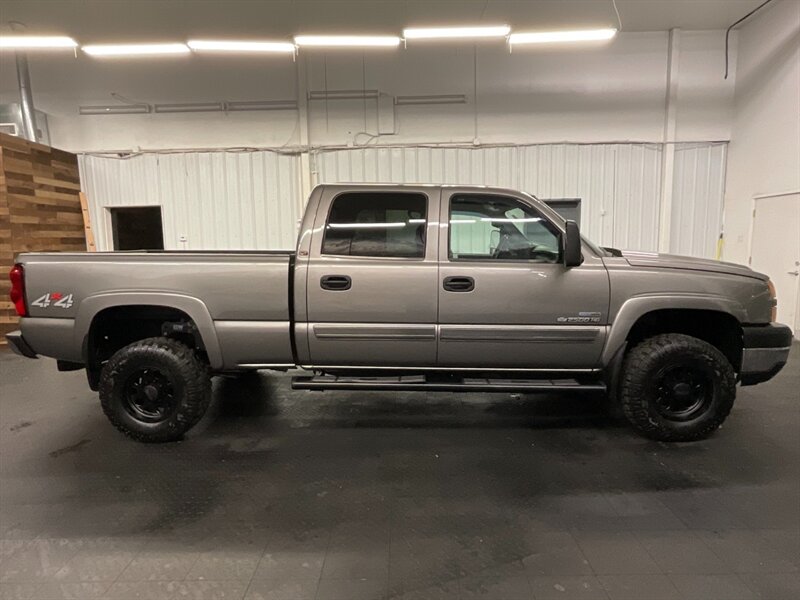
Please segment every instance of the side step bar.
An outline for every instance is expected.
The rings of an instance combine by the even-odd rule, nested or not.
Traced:
[[[580,382],[572,378],[556,379],[517,379],[465,377],[461,378],[431,379],[423,375],[376,377],[352,377],[328,375],[297,376],[292,379],[292,388],[299,390],[350,390],[395,391],[490,392],[540,392],[571,391],[605,391],[606,387],[602,381]]]

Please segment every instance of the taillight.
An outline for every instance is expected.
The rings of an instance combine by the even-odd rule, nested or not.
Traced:
[[[776,290],[774,285],[772,281],[768,279],[767,283],[772,302],[771,315],[771,322],[775,322],[777,317],[777,303]]]
[[[18,316],[23,317],[27,317],[27,308],[25,298],[24,275],[23,267],[19,264],[15,264],[10,271],[9,276],[12,285],[10,293],[10,298],[14,305]]]

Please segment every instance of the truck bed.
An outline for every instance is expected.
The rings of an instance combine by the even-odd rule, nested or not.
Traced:
[[[204,322],[211,335],[217,335],[220,358],[216,368],[236,368],[257,359],[257,363],[292,363],[290,336],[290,280],[294,253],[278,251],[155,251],[139,252],[59,253],[26,253],[19,256],[17,262],[24,265],[29,314],[24,325],[25,335],[40,353],[48,355],[48,350],[59,348],[59,352],[50,355],[67,360],[80,361],[82,340],[77,332],[87,331],[90,322],[99,312],[118,303],[148,305],[163,297],[187,312],[192,308],[203,315],[190,315],[199,325]]]

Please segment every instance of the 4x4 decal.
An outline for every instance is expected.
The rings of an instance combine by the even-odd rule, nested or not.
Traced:
[[[65,295],[59,292],[53,292],[42,295],[31,303],[31,305],[41,308],[47,308],[51,306],[66,309],[67,309],[74,305],[73,294]]]

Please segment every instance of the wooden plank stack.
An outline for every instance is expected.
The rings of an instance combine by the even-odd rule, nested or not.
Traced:
[[[70,153],[9,135],[0,133],[0,343],[5,343],[4,334],[18,327],[16,313],[9,298],[10,284],[7,275],[17,254],[30,251],[86,251],[85,229],[80,198],[80,185],[77,157]]]

